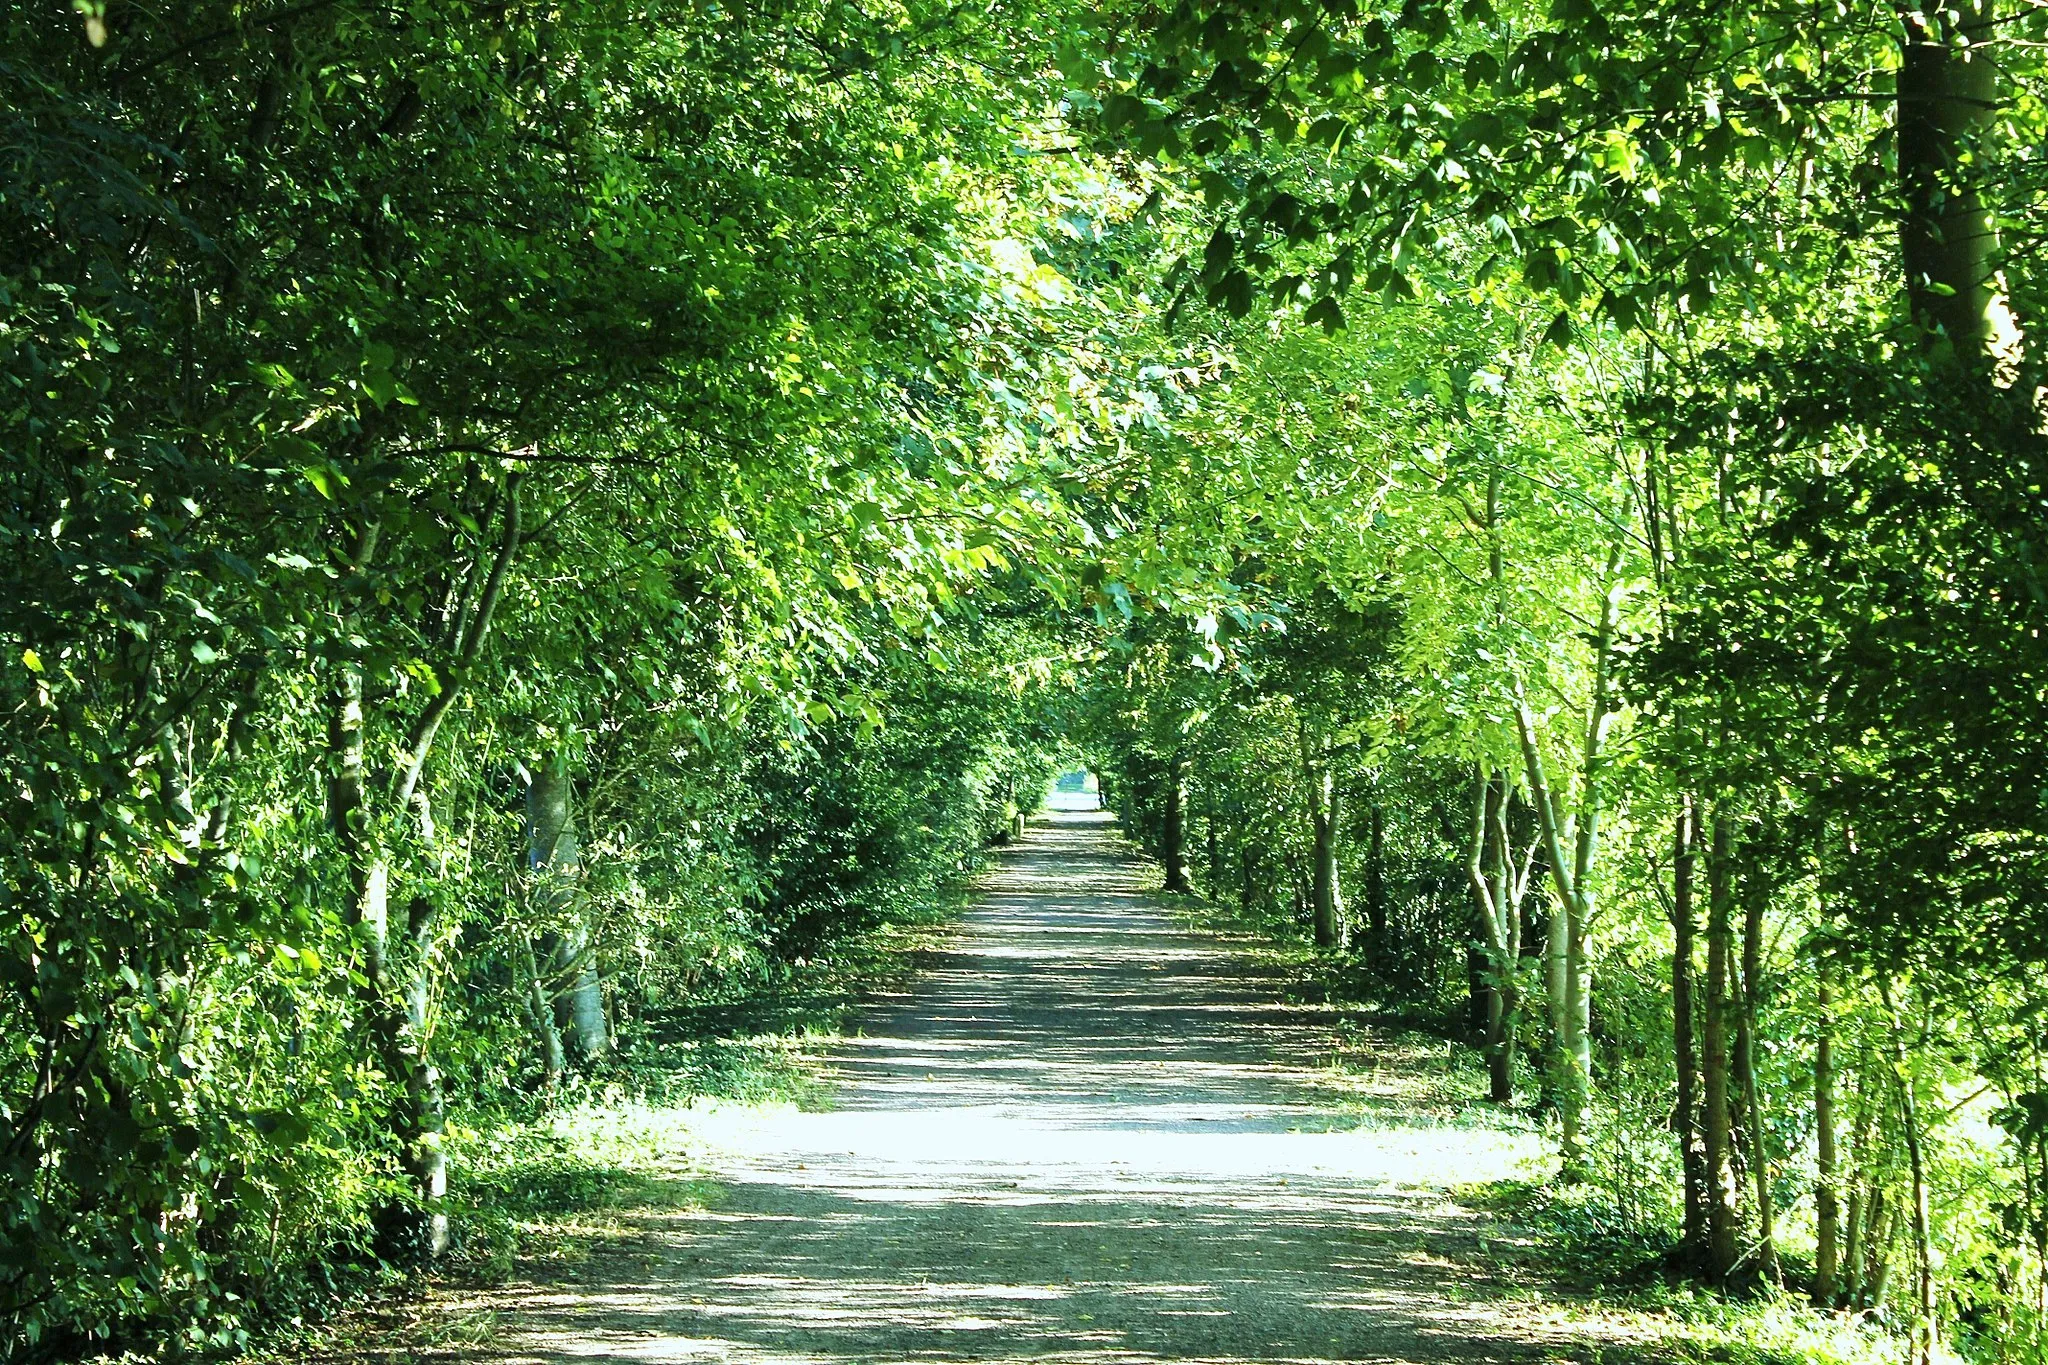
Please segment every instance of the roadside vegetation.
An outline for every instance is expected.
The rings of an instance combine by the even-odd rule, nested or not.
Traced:
[[[727,977],[682,1006],[654,1013],[599,1065],[583,1069],[553,1090],[509,1097],[477,1110],[447,1134],[453,1179],[446,1199],[452,1237],[427,1283],[402,1266],[387,1266],[343,1292],[304,1300],[295,1315],[263,1323],[253,1342],[257,1361],[386,1359],[395,1350],[458,1349],[483,1345],[497,1332],[498,1312],[465,1304],[468,1297],[516,1280],[587,1274],[594,1259],[634,1255],[633,1219],[714,1205],[720,1190],[697,1167],[702,1140],[693,1123],[707,1106],[765,1107],[821,1103],[816,1062],[860,1004],[909,985],[923,955],[943,944],[958,909],[965,879],[835,942],[803,965]]]

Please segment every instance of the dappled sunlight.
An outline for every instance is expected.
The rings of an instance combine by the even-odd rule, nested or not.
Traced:
[[[1571,1343],[1572,1325],[1525,1311],[1523,1294],[1484,1254],[1487,1224],[1445,1197],[1449,1185],[1514,1175],[1540,1154],[1534,1134],[1509,1122],[1363,1125],[1332,1099],[1351,1092],[1378,1101],[1421,1087],[1412,1044],[1390,1044],[1385,1069],[1365,1080],[1379,1035],[1349,1019],[1348,1071],[1331,1069],[1341,1011],[1280,1003],[1282,980],[1213,936],[1180,930],[1154,893],[1151,873],[1102,816],[1088,812],[1043,820],[1008,854],[951,942],[907,992],[879,1001],[825,1057],[830,1099],[823,1110],[703,1102],[685,1114],[677,1167],[706,1167],[720,1187],[703,1208],[640,1211],[592,1248],[578,1284],[517,1285],[471,1303],[503,1315],[490,1358],[510,1361],[1147,1361],[1514,1360]]]

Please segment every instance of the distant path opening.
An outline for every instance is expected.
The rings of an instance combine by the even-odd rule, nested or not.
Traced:
[[[1101,810],[1102,804],[1099,781],[1095,773],[1084,769],[1075,769],[1060,774],[1054,781],[1044,800],[1044,809],[1051,812],[1076,812]]]
[[[1366,1080],[1328,1068],[1339,1012],[1280,1001],[1282,983],[1229,940],[1183,928],[1154,893],[1158,874],[1100,813],[1060,813],[1038,820],[1002,860],[956,938],[904,996],[880,1002],[828,1060],[837,1100],[827,1112],[722,1108],[703,1122],[710,1172],[724,1187],[708,1208],[636,1216],[632,1242],[594,1254],[580,1283],[513,1287],[495,1297],[504,1331],[465,1359],[646,1362],[1515,1360],[1572,1342],[1568,1329],[1535,1315],[1484,1253],[1485,1223],[1444,1197],[1448,1184],[1505,1174],[1531,1139],[1511,1131],[1446,1124],[1403,1099],[1425,1042],[1380,1039]]]

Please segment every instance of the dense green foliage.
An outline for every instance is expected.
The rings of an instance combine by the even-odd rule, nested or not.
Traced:
[[[2048,1263],[2048,480],[2036,303],[2048,17],[2035,7],[1892,9],[1279,0],[982,8],[805,0],[757,9],[656,0],[147,5],[51,0],[0,19],[0,793],[0,1343],[55,1358],[112,1344],[211,1350],[370,1271],[428,1264],[462,1233],[446,1142],[688,1030],[694,1007],[740,995],[927,901],[1035,801],[1061,744],[1083,743],[1169,881],[1318,943],[1485,1050],[1496,1100],[1552,1116],[1562,1157],[1558,1194],[1643,1263],[1735,1291],[1769,1281],[1984,1360],[2039,1358]]]
[[[1976,6],[1925,14],[1563,5],[1539,15],[1479,3],[1384,12],[1295,4],[1140,10],[1068,50],[1104,133],[1185,167],[1204,198],[1173,279],[1182,316],[1214,329],[1230,357],[1185,433],[1196,460],[1161,464],[1172,520],[1231,519],[1238,604],[1282,623],[1219,658],[1209,642],[1138,638],[1097,722],[1133,820],[1194,883],[1377,963],[1389,984],[1437,1000],[1465,997],[1501,1103],[1532,1095],[1557,1118],[1565,1181],[1601,1184],[1644,1258],[1733,1287],[1771,1279],[1908,1329],[1920,1360],[1946,1341],[1987,1357],[2038,1351],[2048,1247],[2048,1086],[2037,1019],[2048,1000],[2048,937],[2040,916],[2047,829],[2043,428],[2026,251],[2041,133],[2037,13]],[[1255,317],[1259,286],[1280,306],[1340,333],[1318,344]],[[1395,627],[1341,630],[1349,651],[1298,665],[1336,610]],[[1176,681],[1160,654],[1213,669],[1208,687]]]
[[[689,7],[335,4],[253,14],[237,4],[10,15],[4,82],[5,607],[6,1188],[0,1294],[8,1344],[56,1352],[170,1323],[188,1346],[225,1341],[354,1257],[404,1261],[443,1243],[446,1116],[601,1062],[617,1025],[720,979],[768,970],[950,878],[1042,783],[1026,696],[1036,644],[959,596],[1058,524],[1056,495],[1028,496],[999,421],[1045,344],[1030,262],[995,247],[1011,195],[975,170],[1002,160],[1019,97],[982,74],[997,46],[943,18],[796,9],[734,21]]]

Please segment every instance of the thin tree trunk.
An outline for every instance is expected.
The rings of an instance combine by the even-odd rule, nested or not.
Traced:
[[[566,1058],[562,1040],[546,985],[540,974],[531,941],[522,936],[519,949],[521,967],[526,978],[526,1008],[541,1049],[546,1083],[551,1087],[558,1083],[566,1068]]]
[[[1839,1217],[1838,1166],[1834,1112],[1834,1075],[1832,1051],[1831,997],[1824,964],[1818,968],[1816,1037],[1814,1058],[1815,1116],[1817,1152],[1816,1193],[1816,1254],[1811,1299],[1817,1308],[1831,1307],[1835,1297],[1838,1268]]]
[[[1162,833],[1162,860],[1164,869],[1163,889],[1170,893],[1185,893],[1190,890],[1185,863],[1185,816],[1183,760],[1176,753],[1168,762]]]
[[[1902,1130],[1908,1159],[1912,1190],[1911,1227],[1917,1274],[1917,1317],[1913,1354],[1914,1365],[1932,1365],[1939,1339],[1931,1242],[1931,1210],[1917,1106],[1906,1049],[1888,987],[1882,982],[1892,1036],[1895,1066],[1898,1079]]]
[[[1774,1283],[1780,1279],[1776,1248],[1774,1207],[1765,1134],[1765,1118],[1760,1105],[1756,1061],[1756,1043],[1762,968],[1762,933],[1767,884],[1760,869],[1752,868],[1754,884],[1745,888],[1742,958],[1742,985],[1739,1008],[1736,1062],[1745,1113],[1749,1164],[1754,1188],[1758,1233],[1759,1272]]]
[[[1323,816],[1320,823],[1321,847],[1318,855],[1317,888],[1321,914],[1328,924],[1336,946],[1349,948],[1351,937],[1349,919],[1343,895],[1339,859],[1343,796],[1335,782],[1333,772],[1326,766],[1321,777],[1324,789]]]
[[[1341,933],[1337,883],[1335,822],[1337,797],[1329,764],[1317,762],[1305,718],[1298,725],[1301,771],[1308,798],[1312,852],[1310,904],[1314,941],[1318,947],[1337,946]]]
[[[1930,1193],[1927,1180],[1916,1106],[1912,1098],[1910,1078],[1902,1076],[1901,1081],[1904,1096],[1902,1116],[1913,1186],[1912,1231],[1916,1256],[1919,1328],[1918,1365],[1932,1365],[1939,1348],[1940,1332],[1932,1255]]]
[[[608,1028],[580,885],[582,872],[580,845],[575,829],[573,778],[565,755],[559,751],[545,755],[536,763],[527,792],[529,870],[539,880],[540,907],[558,922],[551,965],[555,979],[566,983],[554,1002],[554,1010],[566,1047],[585,1063],[602,1056],[608,1046]]]
[[[390,862],[372,824],[366,763],[367,739],[363,665],[353,656],[339,659],[329,700],[327,805],[329,822],[349,888],[348,920],[361,953],[357,990],[371,1057],[397,1091],[390,1122],[412,1168],[417,1128],[416,1053],[404,1047],[404,1005],[393,981],[394,967],[390,929]],[[411,1210],[391,1207],[379,1213],[379,1240],[391,1254],[409,1254],[416,1249]],[[379,524],[373,520],[361,532],[351,566],[358,576],[370,568],[379,540]]]
[[[1466,871],[1476,900],[1481,931],[1479,984],[1491,1101],[1510,1105],[1515,1095],[1515,1039],[1518,1009],[1515,973],[1519,950],[1519,886],[1513,885],[1512,852],[1503,811],[1507,795],[1505,781],[1496,782],[1482,759],[1475,774],[1472,835]]]
[[[388,870],[371,837],[368,821],[363,667],[359,659],[348,656],[338,661],[329,704],[328,731],[328,821],[348,877],[350,893],[349,920],[361,937],[364,953],[363,975],[376,987],[381,984],[385,963],[388,916]],[[364,526],[350,567],[357,576],[369,570],[379,541],[379,524],[373,520]]]
[[[442,1078],[431,1060],[431,1006],[434,941],[439,929],[438,901],[422,892],[408,902],[402,933],[394,937],[390,920],[391,860],[372,829],[364,765],[363,675],[359,664],[350,659],[340,669],[330,724],[329,810],[351,883],[351,917],[363,950],[360,996],[372,1054],[394,1092],[389,1122],[413,1185],[413,1201],[383,1210],[378,1233],[387,1255],[432,1259],[447,1246],[445,1112]],[[431,851],[438,842],[424,778],[433,743],[481,653],[521,540],[519,479],[507,478],[490,570],[476,602],[462,606],[453,659],[446,661],[441,687],[412,722],[393,777],[391,813],[413,819],[420,845]],[[373,522],[365,531],[354,560],[361,573],[374,553],[378,533]]]
[[[1385,814],[1383,806],[1375,801],[1369,812],[1369,837],[1367,871],[1367,916],[1374,951],[1380,950],[1386,942],[1388,929],[1388,911],[1385,872]]]
[[[1863,1272],[1864,1226],[1866,1219],[1866,1190],[1860,1182],[1852,1187],[1845,1221],[1846,1225],[1841,1264],[1845,1278],[1838,1291],[1837,1302],[1852,1307],[1861,1302],[1866,1282]]]
[[[1573,1182],[1586,1178],[1588,1165],[1581,1128],[1591,1092],[1589,930],[1598,909],[1592,878],[1598,847],[1602,797],[1601,770],[1606,761],[1604,739],[1611,715],[1610,670],[1621,585],[1618,574],[1623,549],[1618,541],[1610,550],[1603,577],[1606,586],[1594,646],[1594,678],[1583,737],[1576,809],[1568,823],[1548,780],[1534,718],[1519,680],[1515,685],[1514,710],[1527,779],[1559,905],[1551,925],[1547,973],[1558,1064],[1558,1092],[1564,1178]],[[1573,844],[1570,863],[1565,862],[1566,838]]]
[[[1672,992],[1675,1060],[1677,1079],[1673,1126],[1680,1144],[1684,1191],[1683,1244],[1685,1259],[1693,1265],[1703,1264],[1707,1254],[1707,1165],[1701,1139],[1698,1063],[1694,1030],[1693,983],[1696,921],[1694,908],[1695,810],[1690,796],[1683,799],[1674,832]]]
[[[1868,1227],[1871,1220],[1870,1205],[1877,1197],[1869,1177],[1869,1159],[1876,1117],[1867,1056],[1857,1070],[1856,1106],[1851,1129],[1851,1149],[1854,1165],[1850,1180],[1850,1198],[1846,1218],[1845,1242],[1840,1263],[1847,1280],[1838,1291],[1836,1301],[1853,1308],[1863,1302],[1869,1279],[1866,1270]]]
[[[403,1010],[402,1047],[413,1054],[406,1070],[406,1110],[397,1125],[405,1143],[407,1168],[422,1201],[420,1220],[415,1230],[420,1249],[431,1259],[448,1249],[449,1222],[445,1204],[449,1172],[445,1146],[446,1106],[443,1078],[431,1059],[431,969],[433,942],[439,923],[438,905],[429,895],[415,896],[408,907]]]
[[[1568,1179],[1572,1177],[1578,1154],[1580,1109],[1576,1101],[1577,1087],[1571,1075],[1573,1049],[1569,1039],[1571,1024],[1569,995],[1566,981],[1570,965],[1569,947],[1570,917],[1568,908],[1560,903],[1549,918],[1546,928],[1544,967],[1547,1015],[1552,1039],[1551,1068],[1559,1091],[1562,1143]]]
[[[1217,826],[1214,791],[1210,784],[1204,783],[1203,790],[1206,874],[1204,893],[1212,898],[1218,894],[1223,878],[1222,849]]]
[[[1592,984],[1590,979],[1589,916],[1582,913],[1569,916],[1566,967],[1567,1046],[1570,1063],[1567,1078],[1572,1087],[1571,1102],[1573,1122],[1567,1135],[1567,1150],[1575,1154],[1580,1172],[1588,1170],[1583,1130],[1584,1116],[1592,1097],[1592,1067],[1590,1007]]]
[[[1729,1054],[1726,1023],[1732,940],[1730,870],[1730,830],[1728,816],[1717,813],[1713,819],[1709,869],[1709,894],[1706,997],[1703,1012],[1703,1142],[1708,1178],[1708,1273],[1718,1283],[1730,1278],[1737,1262],[1738,1201],[1730,1117]]]
[[[1880,1312],[1885,1305],[1893,1261],[1892,1254],[1901,1220],[1894,1199],[1884,1199],[1881,1214],[1874,1233],[1869,1240],[1870,1263],[1867,1296],[1863,1306],[1872,1313]]]

